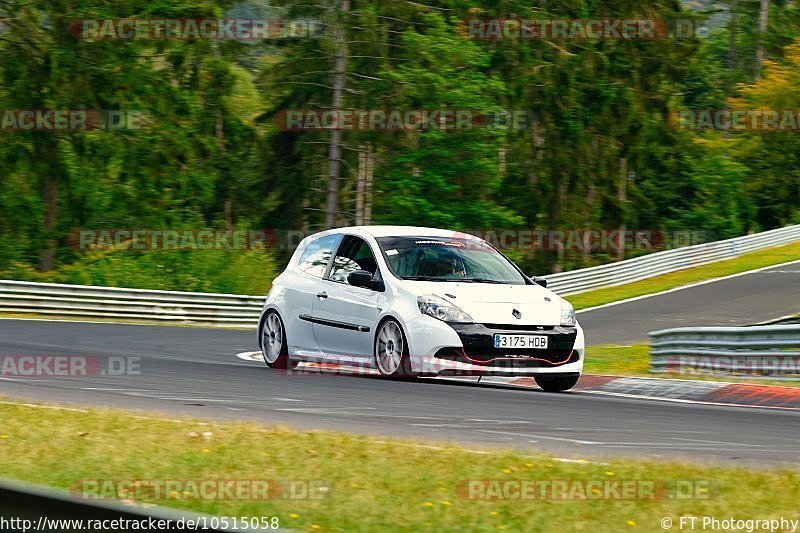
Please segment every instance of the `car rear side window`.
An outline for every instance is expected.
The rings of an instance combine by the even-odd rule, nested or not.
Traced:
[[[310,242],[306,247],[298,261],[298,270],[317,277],[323,277],[329,261],[333,252],[337,245],[341,235],[335,234],[331,234],[317,239]]]

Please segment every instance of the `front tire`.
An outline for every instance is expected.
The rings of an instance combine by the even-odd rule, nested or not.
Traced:
[[[295,366],[289,359],[284,324],[279,314],[276,311],[272,310],[266,313],[261,329],[260,344],[263,358],[265,362],[270,368],[281,369],[286,369]]]
[[[550,392],[559,392],[571,389],[577,382],[580,376],[579,375],[573,376],[553,376],[544,374],[533,376],[538,386],[545,391]]]
[[[387,319],[379,325],[375,338],[374,347],[374,358],[377,369],[382,376],[391,378],[408,377],[415,376],[412,371],[407,342],[403,331],[399,324],[393,319]]]

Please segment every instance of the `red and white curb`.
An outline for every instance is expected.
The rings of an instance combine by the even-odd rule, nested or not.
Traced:
[[[584,375],[572,390],[587,393],[612,396],[670,401],[685,403],[787,409],[800,410],[800,387],[792,387],[739,383],[678,379]],[[502,378],[507,385],[525,387],[536,387],[533,378]]]
[[[583,375],[571,391],[618,397],[659,400],[686,403],[800,410],[800,387],[794,387],[682,379],[673,379],[642,377],[629,377],[594,375]],[[301,363],[297,368],[289,372],[299,375],[307,375],[335,373],[340,375],[357,376],[379,376],[375,369],[354,367],[325,363]],[[477,377],[439,377],[431,379],[446,381],[454,381],[507,386],[517,388],[539,388],[533,377],[516,377],[484,376],[479,381]],[[242,360],[263,363],[261,352],[255,351],[235,354]]]

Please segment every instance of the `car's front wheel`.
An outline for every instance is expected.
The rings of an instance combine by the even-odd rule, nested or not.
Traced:
[[[271,368],[284,369],[294,366],[289,359],[284,324],[279,314],[275,311],[269,311],[265,316],[261,330],[262,332],[260,341],[262,354],[266,364]]]
[[[555,392],[564,391],[572,388],[577,382],[580,376],[579,375],[569,376],[560,376],[544,375],[545,374],[533,376],[538,386],[548,392]]]
[[[378,370],[382,376],[391,377],[409,377],[413,376],[406,338],[399,324],[393,319],[388,319],[380,324],[375,336],[374,353],[375,362]]]

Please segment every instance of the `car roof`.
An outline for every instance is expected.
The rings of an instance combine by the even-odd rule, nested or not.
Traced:
[[[368,234],[376,238],[385,237],[399,237],[403,236],[430,237],[464,238],[477,239],[475,236],[462,232],[437,228],[412,226],[374,225],[369,226],[355,226],[339,228],[331,231],[338,232],[348,232]]]

